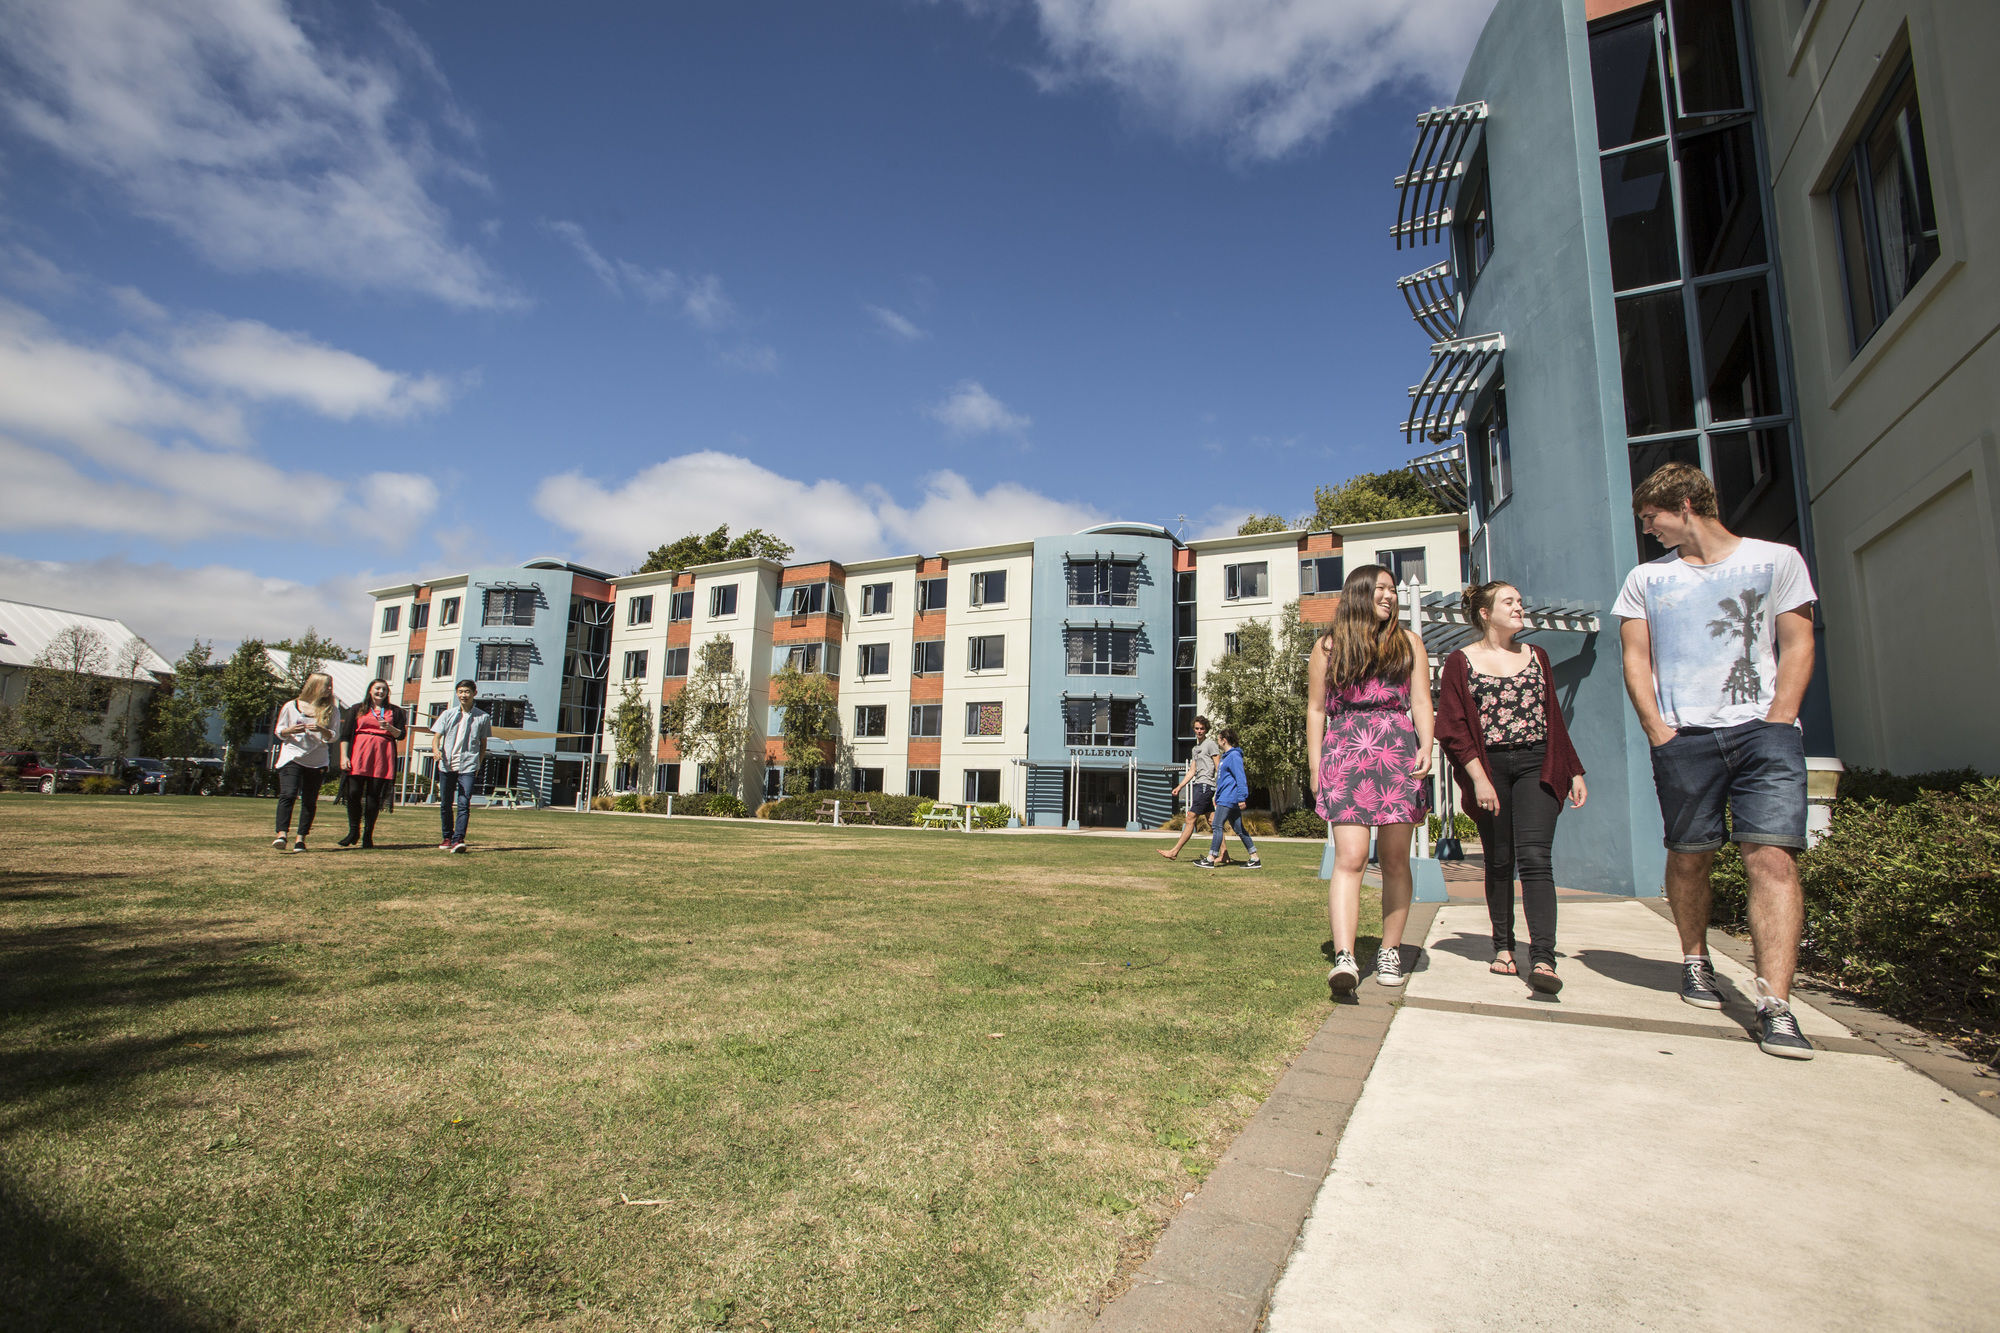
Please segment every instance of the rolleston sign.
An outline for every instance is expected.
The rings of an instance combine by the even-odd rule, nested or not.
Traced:
[[[1070,747],[1069,751],[1072,756],[1083,758],[1106,758],[1129,759],[1134,756],[1136,750],[1128,748],[1086,748]]]

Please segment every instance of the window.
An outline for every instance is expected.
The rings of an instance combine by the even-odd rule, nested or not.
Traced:
[[[635,650],[624,653],[624,679],[629,680],[643,679],[647,676],[649,663],[649,650]]]
[[[797,616],[826,613],[830,606],[834,614],[839,614],[838,596],[825,581],[810,584],[794,585],[782,591],[780,604],[790,615]]]
[[[1464,276],[1462,286],[1468,292],[1490,259],[1494,244],[1489,183],[1484,171],[1483,160],[1476,169],[1477,179],[1464,193],[1464,200],[1457,212],[1464,220],[1460,227],[1461,246],[1460,271]]]
[[[733,640],[725,638],[715,641],[722,645],[717,652],[717,664],[719,669],[725,671],[733,670],[734,664],[734,647]]]
[[[485,590],[483,606],[483,624],[489,626],[525,626],[534,624],[538,589],[493,588]]]
[[[1241,650],[1240,636],[1239,632],[1225,632],[1223,637],[1224,643],[1224,655],[1233,656],[1239,654]]]
[[[427,628],[430,610],[430,604],[426,602],[419,602],[412,605],[409,626],[412,631],[421,630]]]
[[[944,640],[920,640],[913,643],[913,658],[912,669],[913,675],[921,676],[940,674],[944,668]]]
[[[477,701],[477,706],[489,715],[492,726],[519,729],[525,727],[528,717],[526,700],[491,700],[482,698]]]
[[[1067,562],[1068,604],[1074,606],[1136,606],[1138,601],[1137,584],[1137,566],[1131,563],[1106,560],[1087,560]]]
[[[439,624],[441,628],[454,626],[458,624],[460,611],[461,599],[455,596],[443,599],[439,616]]]
[[[653,617],[653,595],[632,596],[628,603],[628,625],[650,625]]]
[[[968,702],[966,706],[965,735],[969,737],[986,738],[997,738],[1003,736],[1003,704],[997,701]]]
[[[1344,556],[1321,556],[1300,560],[1301,595],[1338,593],[1341,589],[1344,577]]]
[[[1077,699],[1065,701],[1065,745],[1083,747],[1130,747],[1136,745],[1137,705],[1134,701]]]
[[[523,682],[528,681],[533,657],[533,647],[527,644],[479,644],[477,648],[476,679],[484,681]]]
[[[1268,572],[1268,562],[1250,563],[1224,566],[1224,600],[1262,599],[1269,597]]]
[[[1065,631],[1066,672],[1071,675],[1109,675],[1128,676],[1137,674],[1137,630],[1071,628]]]
[[[917,609],[919,613],[934,612],[943,612],[946,608],[948,593],[948,579],[944,577],[935,577],[917,581]]]
[[[888,644],[871,644],[860,646],[858,650],[859,656],[858,667],[859,675],[864,678],[886,676],[890,670],[890,648]]]
[[[1676,280],[1681,276],[1673,192],[1670,184],[1669,149],[1663,142],[1601,159],[1602,186],[1607,216],[1613,290],[1624,291]]]
[[[964,770],[964,802],[974,804],[993,804],[999,801],[1000,771],[996,769]]]
[[[706,763],[701,763],[696,765],[696,791],[703,793],[713,793],[719,790],[716,780],[714,766]]]
[[[682,678],[688,674],[689,648],[685,646],[671,647],[666,650],[663,668],[664,678]]]
[[[693,614],[694,594],[692,590],[674,591],[669,598],[669,623],[691,620]]]
[[[886,725],[887,705],[858,705],[854,711],[853,735],[857,738],[880,738],[886,736]]]
[[[1003,670],[1005,665],[1005,640],[1003,635],[970,636],[968,643],[967,670],[971,672],[994,671]]]
[[[856,767],[851,772],[851,790],[860,793],[879,793],[883,791],[883,769],[879,767],[869,768]]]
[[[1496,393],[1493,403],[1482,419],[1478,432],[1484,464],[1485,501],[1488,512],[1502,503],[1511,495],[1511,451],[1507,426],[1504,394]]]
[[[449,705],[444,701],[434,701],[428,705],[428,721],[433,725]]]
[[[941,736],[942,704],[917,704],[910,707],[910,737],[915,738],[936,738]]]
[[[658,764],[655,770],[655,790],[659,793],[678,793],[680,786],[681,765],[677,762]]]
[[[893,585],[888,583],[865,584],[862,589],[861,616],[887,615],[891,612]]]
[[[446,679],[451,677],[453,673],[455,652],[451,649],[434,650],[432,674],[434,679]]]
[[[1907,62],[1852,151],[1833,192],[1852,347],[1859,350],[1939,256],[1940,243],[1917,91]]]
[[[934,801],[938,799],[940,790],[939,781],[940,771],[934,768],[922,769],[911,768],[907,771],[906,792],[910,796],[930,799]]]
[[[377,658],[374,678],[386,681],[393,678],[395,655],[386,655]]]
[[[1389,570],[1399,585],[1406,583],[1413,579],[1420,584],[1426,583],[1426,556],[1424,547],[1377,550],[1375,562]]]
[[[709,617],[716,618],[732,616],[736,614],[738,595],[738,585],[731,584],[712,588],[709,605]]]
[[[400,606],[389,606],[384,609],[382,617],[382,633],[395,633],[399,628],[401,610]]]
[[[1006,601],[1006,572],[1001,570],[975,572],[971,577],[971,606],[1003,605]]]
[[[838,646],[819,643],[791,645],[786,652],[785,664],[801,673],[838,675]]]
[[[421,676],[421,654],[412,652],[406,660],[404,680],[406,682],[419,680]]]

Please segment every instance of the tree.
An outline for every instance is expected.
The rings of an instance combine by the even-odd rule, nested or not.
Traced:
[[[217,674],[212,665],[212,645],[196,639],[175,664],[172,681],[155,691],[144,732],[145,746],[161,758],[203,757],[207,749],[205,738],[208,716],[218,703]]]
[[[702,644],[683,690],[663,702],[660,711],[660,734],[677,740],[683,761],[705,766],[715,790],[740,796],[740,781],[748,730],[747,686],[743,676],[734,666],[734,643],[727,637],[717,637]]]
[[[32,662],[26,690],[19,709],[19,726],[43,748],[60,753],[83,754],[88,746],[90,734],[102,720],[111,693],[109,647],[103,635],[89,626],[69,625],[58,632]]]
[[[1317,531],[1339,526],[1437,514],[1447,512],[1414,472],[1407,468],[1380,473],[1363,473],[1333,487],[1322,486],[1315,489],[1315,511],[1309,526]]]
[[[611,727],[617,764],[633,771],[636,785],[644,787],[643,776],[654,756],[655,749],[652,711],[637,680],[624,683],[616,708],[611,714]]]
[[[251,637],[242,642],[216,678],[217,703],[220,707],[225,743],[231,754],[232,780],[246,775],[248,760],[244,752],[248,739],[265,727],[281,699],[280,686],[271,673],[265,642]]]
[[[1252,514],[1239,525],[1238,535],[1282,532],[1289,526],[1286,520],[1276,514]]]
[[[772,701],[781,706],[781,749],[785,772],[785,794],[794,796],[810,790],[813,770],[829,760],[828,747],[839,743],[839,708],[836,687],[825,674],[801,672],[789,661],[773,679]]]
[[[309,625],[301,636],[270,642],[269,648],[290,654],[283,683],[294,697],[303,686],[307,676],[322,669],[327,661],[362,665],[366,659],[361,651],[349,649],[329,639],[319,636],[314,626]]]
[[[731,540],[727,523],[704,535],[691,533],[652,551],[636,573],[671,571],[677,572],[697,565],[727,560],[760,557],[783,563],[793,554],[794,548],[780,539],[757,528],[748,530]]]
[[[1203,675],[1202,692],[1208,712],[1218,727],[1226,726],[1236,731],[1250,782],[1268,788],[1274,807],[1296,800],[1306,788],[1306,699],[1309,657],[1318,629],[1301,621],[1296,600],[1284,606],[1278,634],[1263,620],[1244,621],[1237,627],[1238,651],[1219,660]]]

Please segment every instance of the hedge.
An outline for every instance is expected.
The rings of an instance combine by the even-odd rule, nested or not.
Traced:
[[[926,798],[877,792],[862,793],[844,789],[820,791],[790,796],[767,802],[757,808],[756,818],[800,822],[815,819],[825,802],[835,800],[841,803],[843,823],[859,822],[852,813],[856,802],[865,802],[872,810],[875,823],[886,825],[913,825],[920,809],[928,805]]]
[[[701,815],[736,818],[744,817],[745,808],[741,799],[730,793],[674,793],[672,797],[672,813],[676,815]],[[644,795],[629,792],[616,795],[600,794],[592,798],[591,808],[596,811],[616,811],[630,813],[664,814],[668,812],[668,794]]]
[[[1892,1014],[1935,1021],[1970,1020],[1986,1026],[2000,1020],[2000,780],[1973,778],[1957,787],[1921,785],[1934,774],[1883,781],[1871,773],[1862,787],[1893,795],[1836,801],[1827,835],[1798,859],[1806,916],[1802,963]],[[1740,853],[1730,844],[1716,858],[1714,920],[1725,926],[1741,926],[1747,916],[1747,887]]]

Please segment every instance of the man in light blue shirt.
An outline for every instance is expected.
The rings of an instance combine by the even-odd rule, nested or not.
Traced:
[[[456,701],[434,720],[432,728],[443,838],[439,850],[456,853],[467,853],[466,841],[472,796],[491,734],[490,716],[475,707],[476,683],[470,679],[458,681],[455,689]]]

